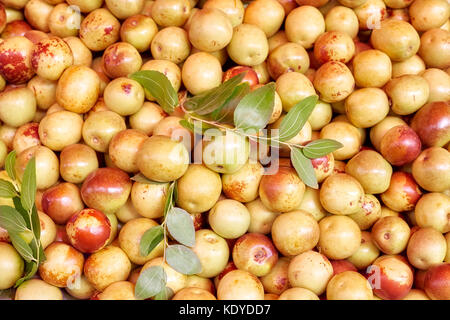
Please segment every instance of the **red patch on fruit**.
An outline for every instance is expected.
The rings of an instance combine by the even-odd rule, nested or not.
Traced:
[[[427,294],[432,298],[436,300],[450,300],[450,263],[443,263],[432,267],[426,272],[424,279],[424,288]]]
[[[224,73],[223,78],[223,82],[227,81],[228,80],[241,73],[246,73],[246,74],[243,79],[242,82],[247,82],[250,86],[251,87],[255,85],[259,84],[259,80],[257,74],[252,68],[245,66],[236,66],[229,69]]]
[[[245,200],[239,195],[241,195],[247,184],[244,182],[240,181],[236,181],[232,183],[232,185],[228,187],[223,189],[223,191],[227,197],[235,200],[240,201]]]
[[[371,267],[369,272],[364,272],[363,274],[369,281],[373,289],[373,292],[379,297],[384,300],[401,300],[408,294],[412,287],[413,283],[413,270],[407,261],[407,259],[402,256],[384,256],[377,259]],[[387,259],[392,260],[398,260],[408,267],[404,269],[397,264],[394,265],[390,262],[386,262]],[[396,268],[395,272],[390,272],[395,266]]]
[[[26,57],[20,52],[11,49],[3,51],[0,55],[0,72],[5,79],[9,82],[15,84],[23,83],[27,81],[31,78],[33,74],[30,69],[25,63]]]
[[[10,240],[9,236],[8,231],[0,227],[0,242],[10,242]]]
[[[322,46],[319,50],[319,56],[318,58],[319,62],[323,63],[328,62],[331,58],[331,52],[328,51],[326,46]]]
[[[410,173],[403,172],[404,180],[403,191],[407,197],[408,201],[411,205],[415,205],[421,197],[422,193],[420,189],[415,181],[413,177]]]
[[[410,285],[406,284],[402,285],[395,281],[390,279],[386,273],[385,269],[381,267],[380,278],[380,288],[374,288],[373,290],[376,295],[385,300],[400,300],[404,298],[410,290],[412,286],[412,282]]]
[[[196,214],[191,214],[191,218],[193,219],[194,227],[195,231],[197,231],[203,228],[205,222],[205,218],[203,214],[204,213],[194,213]]]
[[[418,135],[424,145],[429,147],[434,146],[438,146],[445,142],[446,133],[450,127],[450,102],[437,101],[435,102],[429,103],[422,107],[414,116],[411,123],[411,127]]]
[[[52,53],[49,49],[51,45],[52,47],[52,43],[48,42],[43,42],[45,43],[39,43],[35,45],[35,49],[32,51],[31,56],[31,63],[33,70],[37,70],[40,58],[44,55],[49,56],[53,58],[54,56],[53,51]]]
[[[131,181],[128,175],[123,171],[119,169],[113,168],[100,168],[88,175],[83,184],[81,189],[81,193],[84,201],[88,203],[91,196],[93,197],[98,196],[98,194],[107,194],[109,198],[117,197],[121,197],[125,186],[131,185]]]
[[[117,66],[121,65],[125,60],[126,62],[126,56],[124,52],[120,51],[120,47],[118,45],[114,45],[114,46],[107,49],[104,54],[103,59],[103,67],[107,75],[112,77],[112,75],[108,72],[111,70],[111,66]]]
[[[220,280],[225,276],[225,275],[231,271],[236,270],[237,270],[237,268],[233,262],[228,262],[228,263],[222,272],[217,276],[219,281]]]
[[[363,209],[366,216],[372,213],[375,205],[373,201],[369,201],[367,202],[363,202],[362,206],[362,210]]]
[[[131,92],[131,86],[132,88],[131,84],[127,83],[129,84],[123,84],[121,85],[122,89],[126,94],[130,94]]]
[[[55,242],[62,242],[71,245],[70,241],[68,237],[64,226],[57,226],[57,231],[56,235]]]
[[[313,167],[313,168],[317,169],[320,167],[322,167],[324,172],[328,172],[329,170],[329,159],[327,155],[325,155],[325,156],[311,160]]]
[[[111,34],[111,33],[113,30],[113,26],[109,26],[104,28],[105,35],[107,35]]]
[[[101,293],[101,291],[96,291],[90,298],[90,300],[99,300],[99,296]]]
[[[266,259],[269,255],[265,248],[261,247],[259,248],[257,248],[253,258],[254,261],[260,264],[264,263]]]
[[[29,137],[34,138],[38,140],[39,140],[39,136],[38,132],[39,124],[37,123],[31,123],[23,133],[23,135]]]
[[[32,30],[31,26],[29,24],[22,20],[16,20],[7,24],[2,34],[3,38],[5,39],[18,36],[24,36],[26,32]]]
[[[69,220],[66,226],[66,229],[75,228],[75,234],[69,237],[70,240],[73,246],[84,253],[91,253],[96,251],[103,247],[110,237],[111,229],[111,225],[109,220],[106,215],[99,211],[94,209],[85,209],[73,215]],[[84,219],[87,221],[96,220],[99,224],[87,224],[81,228],[77,222]]]
[[[279,277],[281,278],[276,278],[274,282],[275,282],[274,284],[275,288],[281,291],[281,290],[286,289],[287,283],[287,279],[283,277]]]
[[[353,264],[346,260],[329,260],[333,268],[333,275],[348,271],[352,271],[356,272],[358,270],[357,269]],[[327,260],[328,260],[326,257],[324,258]]]

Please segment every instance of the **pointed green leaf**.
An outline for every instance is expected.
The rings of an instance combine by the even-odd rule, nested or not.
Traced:
[[[245,130],[252,129],[257,129],[255,130],[263,129],[267,124],[272,114],[274,105],[275,93],[275,83],[270,83],[253,91],[245,96],[239,103],[234,112],[234,123],[237,128]]]
[[[168,191],[164,207],[164,216],[166,216],[168,212],[172,209],[175,201],[174,197],[174,193],[176,186],[176,181],[175,181],[171,183],[168,189]]]
[[[16,210],[20,213],[26,223],[27,227],[27,228],[31,230],[32,226],[30,222],[30,217],[28,212],[23,208],[20,197],[14,197],[13,200],[14,206]]]
[[[172,197],[173,199],[173,203],[177,203],[175,202],[178,201],[178,194],[177,181],[174,181],[174,185]]]
[[[230,97],[226,100],[224,104],[213,112],[210,117],[214,120],[221,123],[225,123],[234,124],[234,112],[236,108],[239,103],[250,91],[250,87],[248,82],[243,82],[234,89]]]
[[[203,115],[210,114],[223,105],[232,94],[236,86],[242,81],[245,76],[245,73],[241,73],[226,81],[217,87],[210,90],[206,92],[188,99],[186,101],[184,104],[184,108],[187,110],[192,111],[199,115]]]
[[[0,206],[0,226],[6,230],[11,233],[19,233],[28,230],[26,223],[22,216],[16,209],[9,206]]]
[[[38,264],[34,261],[30,261],[32,262],[27,262],[25,265],[25,274],[23,277],[16,281],[14,288],[15,286],[15,288],[19,287],[22,283],[32,278],[36,273],[38,269]]]
[[[38,242],[40,241],[40,219],[38,214],[37,209],[34,203],[33,204],[31,212],[31,218],[34,235]]]
[[[7,156],[5,160],[5,169],[8,175],[12,180],[16,180],[16,172],[15,168],[16,156],[16,151],[11,151]]]
[[[304,183],[311,188],[318,189],[318,184],[316,176],[310,159],[306,158],[303,154],[301,149],[297,148],[291,148],[291,161],[297,173]]]
[[[6,180],[0,179],[0,198],[13,198],[13,197],[18,195],[16,190],[14,186],[11,182]]]
[[[154,300],[169,300],[173,297],[174,293],[172,289],[168,287],[166,287],[162,290],[156,295],[154,296]]]
[[[288,141],[297,135],[303,127],[309,118],[318,100],[318,96],[314,95],[308,97],[304,99],[298,103],[286,114],[281,123],[279,130],[279,135],[278,139],[281,141]]]
[[[172,245],[166,248],[166,259],[168,264],[177,271],[183,274],[187,275],[191,275],[199,273],[202,271],[202,267],[200,261],[195,253],[190,249],[183,245]]]
[[[197,120],[193,120],[193,122],[188,121],[184,119],[179,121],[180,125],[194,133],[201,135],[206,130],[212,127],[212,126]]]
[[[192,125],[192,123],[188,121],[183,119],[184,120],[180,120],[179,123],[180,125],[194,133],[195,133],[195,128],[193,123]]]
[[[36,240],[36,242],[34,237],[33,239],[29,244],[33,254],[33,256],[37,262],[41,263],[41,262],[45,261],[45,257],[42,246],[40,240]],[[31,234],[31,230],[26,232],[30,232]]]
[[[150,254],[153,250],[164,238],[164,229],[160,226],[155,226],[146,231],[141,238],[140,243],[140,255],[145,257],[146,256]]]
[[[25,241],[18,233],[11,232],[9,235],[12,243],[14,247],[26,262],[36,261],[31,248]]]
[[[35,202],[35,198],[37,189],[36,184],[36,167],[35,156],[28,161],[28,162],[22,178],[21,197],[21,201],[23,208],[27,211],[31,210]]]
[[[164,270],[161,266],[153,266],[149,268],[142,271],[136,283],[135,290],[135,295],[137,299],[147,299],[154,296],[163,290],[166,284],[167,280],[167,276]]]
[[[45,261],[46,259],[41,241],[40,242],[41,234],[41,225],[40,220],[37,209],[35,204],[34,203],[31,212],[31,222],[32,222],[34,238],[35,240],[30,243],[30,246],[32,249],[34,257],[41,263]]]
[[[309,143],[303,148],[303,154],[307,157],[311,159],[313,159],[321,157],[333,152],[338,149],[343,147],[342,143],[339,142],[331,139],[319,139],[321,140],[316,140]]]
[[[193,220],[190,214],[184,210],[180,208],[172,208],[168,213],[166,219],[167,226],[168,230],[173,238],[179,242],[187,246],[191,247],[195,245],[195,229],[194,225]]]
[[[44,251],[44,249],[41,242],[38,243],[40,243],[38,251],[38,257],[39,263],[41,263],[46,261],[46,257]]]
[[[174,89],[171,83],[166,76],[162,73],[157,71],[151,70],[141,70],[130,75],[130,78],[140,83],[146,91],[148,91],[156,100],[161,107],[165,112],[169,113],[173,112],[175,107],[179,104],[177,92]]]

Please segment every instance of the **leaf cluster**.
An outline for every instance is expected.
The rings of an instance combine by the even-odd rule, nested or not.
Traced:
[[[165,219],[162,225],[155,226],[146,231],[142,237],[140,243],[140,254],[144,257],[148,255],[162,242],[166,242],[167,232],[178,244],[164,245],[164,257],[167,264],[175,270],[183,274],[192,275],[201,272],[202,268],[200,261],[197,256],[191,248],[195,245],[195,230],[193,220],[190,214],[184,210],[174,206],[177,197],[176,190],[176,182],[172,182],[169,187],[164,208],[164,215]],[[170,288],[166,287],[167,280],[167,276],[163,266],[152,266],[141,273],[136,284],[135,291],[136,298],[145,299],[153,297],[156,299],[169,299],[173,294]]]
[[[197,134],[206,134],[208,129],[213,128],[229,130],[259,142],[268,142],[272,146],[287,145],[291,150],[291,161],[300,178],[310,187],[319,188],[311,160],[328,154],[341,147],[340,143],[333,140],[316,140],[304,145],[289,143],[301,130],[308,120],[318,101],[318,97],[314,95],[300,101],[286,114],[281,122],[277,135],[263,137],[259,134],[268,124],[274,109],[275,97],[275,83],[271,82],[252,91],[247,82],[243,82],[246,73],[241,73],[226,81],[217,87],[196,96],[188,97],[181,107],[186,112],[186,118],[180,121],[180,125]],[[164,269],[164,262],[180,273],[188,275],[199,273],[202,269],[201,263],[192,248],[195,244],[195,231],[192,217],[184,210],[174,206],[177,197],[176,190],[176,180],[169,185],[164,208],[164,219],[163,223],[150,229],[142,236],[140,244],[140,254],[145,257],[163,242],[164,250],[163,265],[151,267],[142,271],[136,284],[135,294],[138,299],[168,299],[173,295],[173,291],[167,287],[167,275]],[[178,97],[169,80],[161,72],[144,70],[134,73],[130,77],[140,83],[156,100],[165,112],[172,113],[179,104]],[[158,183],[149,180],[139,173],[132,180],[142,183]],[[169,236],[177,243],[169,245],[167,240]]]
[[[306,185],[313,188],[318,188],[318,184],[311,159],[320,158],[342,147],[341,143],[328,139],[315,140],[305,145],[299,145],[290,142],[302,129],[311,115],[318,101],[318,95],[310,96],[298,102],[283,118],[279,128],[278,135],[265,137],[254,134],[248,134],[249,130],[253,133],[258,132],[266,127],[273,112],[275,100],[275,84],[272,82],[251,91],[247,83],[242,81],[246,73],[240,73],[215,88],[201,94],[188,98],[182,107],[187,112],[188,118],[180,121],[181,125],[195,133],[202,134],[209,128],[216,126],[223,129],[225,124],[232,124],[235,129],[228,129],[261,143],[269,143],[272,147],[286,144],[291,150],[291,161],[297,173]],[[131,77],[141,83],[147,91],[151,93],[164,110],[170,114],[179,103],[176,92],[164,75],[156,71],[139,71]],[[202,122],[201,126],[194,126],[193,119]],[[196,132],[196,128],[200,128],[199,132]]]
[[[36,189],[36,168],[35,157],[31,158],[27,164],[20,183],[15,170],[16,153],[13,151],[7,155],[5,163],[5,169],[11,181],[0,179],[0,197],[12,200],[14,206],[4,205],[0,206],[0,227],[7,230],[13,246],[25,261],[25,275],[16,282],[15,287],[27,280],[32,278],[37,271],[39,265],[45,260],[45,256],[40,238],[40,221],[37,209],[35,203]]]

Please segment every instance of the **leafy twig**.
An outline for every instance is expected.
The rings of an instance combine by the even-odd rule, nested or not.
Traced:
[[[192,274],[201,272],[201,265],[195,253],[189,247],[195,246],[195,232],[193,220],[189,214],[185,210],[175,207],[176,195],[176,182],[172,182],[169,187],[164,208],[164,219],[161,225],[152,228],[145,232],[141,239],[140,246],[140,254],[144,257],[148,255],[163,241],[163,257],[161,265],[150,267],[151,271],[142,272],[137,281],[135,292],[136,297],[142,299],[153,297],[161,300],[171,296],[166,287],[166,274],[163,267],[165,262],[180,273],[187,274]],[[169,235],[181,244],[173,245],[169,245],[168,238]],[[156,287],[160,291],[155,291]]]
[[[36,171],[35,158],[30,159],[23,174],[21,185],[17,179],[17,175],[15,168],[16,153],[14,151],[8,154],[5,163],[5,169],[11,181],[0,179],[0,197],[13,199],[14,207],[8,206],[0,206],[0,226],[8,231],[12,243],[18,252],[26,262],[25,276],[18,280],[15,285],[16,287],[25,281],[33,277],[37,270],[39,265],[45,260],[42,244],[40,240],[40,222],[35,202],[35,197],[37,189],[36,184]]]
[[[199,95],[187,99],[181,107],[186,115],[186,119],[180,120],[180,125],[196,133],[207,134],[207,128],[214,128],[226,132],[232,132],[252,140],[269,142],[272,147],[274,144],[287,146],[291,151],[291,159],[296,170],[301,179],[310,187],[317,188],[318,184],[310,158],[323,156],[341,147],[339,142],[328,140],[316,140],[304,146],[290,142],[301,130],[313,111],[318,99],[316,94],[301,101],[288,112],[283,119],[280,126],[279,135],[273,137],[261,136],[261,130],[266,127],[273,112],[275,93],[275,83],[270,83],[255,90],[251,91],[248,85],[242,82],[245,74],[239,74],[223,83],[219,86]],[[160,226],[153,227],[146,232],[141,239],[140,247],[142,256],[147,256],[157,245],[163,241],[163,263],[167,262],[172,268],[184,274],[195,274],[201,272],[202,266],[194,251],[190,249],[195,243],[195,231],[192,219],[188,212],[176,207],[176,180],[170,184],[164,208],[164,219]],[[171,113],[179,103],[177,94],[168,80],[163,74],[156,71],[140,71],[133,74],[131,78],[139,82],[156,100],[166,112]],[[141,299],[146,299],[152,297],[156,299],[167,299],[170,295],[170,291],[166,286],[167,276],[162,266],[153,266],[141,272],[136,285],[135,296]],[[137,175],[132,179],[144,183],[153,183],[141,175]],[[168,240],[169,235],[180,244],[169,245]],[[197,121],[201,123],[200,132],[196,132],[197,128],[192,121]],[[252,129],[255,133],[249,134]]]

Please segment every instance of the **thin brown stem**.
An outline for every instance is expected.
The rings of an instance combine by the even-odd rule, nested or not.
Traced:
[[[279,144],[287,146],[291,149],[293,148],[291,147],[300,148],[304,148],[304,146],[298,144],[281,141],[271,137],[265,137],[256,135],[248,134],[242,131],[235,128],[229,128],[220,124],[216,122],[203,119],[197,117],[192,115],[193,114],[188,111],[187,111],[183,108],[185,112],[189,117],[191,119],[202,122],[215,127],[228,131],[239,134],[255,141],[262,140],[269,141],[271,140],[276,142]]]

